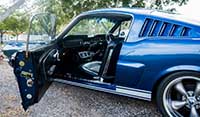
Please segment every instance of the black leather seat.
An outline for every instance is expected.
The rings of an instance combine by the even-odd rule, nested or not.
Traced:
[[[82,65],[81,67],[85,72],[94,76],[97,76],[100,70],[100,69],[102,62],[100,61],[91,61],[93,62],[89,62]]]
[[[81,66],[82,71],[83,71],[88,74],[93,76],[93,77],[97,76],[102,77],[106,77],[108,75],[114,76],[113,72],[114,73],[116,72],[112,71],[116,69],[115,68],[118,58],[115,58],[119,56],[120,51],[122,44],[122,43],[124,39],[122,38],[118,38],[114,40],[109,43],[105,51],[104,58],[103,56],[103,61],[94,61],[86,63],[82,65]],[[108,77],[106,78],[110,78],[112,77]],[[110,64],[111,63],[113,64]]]

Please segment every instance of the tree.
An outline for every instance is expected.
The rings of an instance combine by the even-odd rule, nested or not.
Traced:
[[[75,0],[47,0],[35,0],[33,5],[35,13],[45,12],[54,13],[57,17],[57,25],[58,25],[57,29],[62,29],[60,28],[71,20],[71,18],[72,18],[85,11],[92,10],[100,8],[111,8],[128,7],[133,8],[131,7],[149,8],[172,11],[172,12],[176,10],[174,7],[177,5],[181,6],[182,5],[186,4],[188,0]],[[0,35],[1,41],[2,43],[2,38],[4,33],[8,30],[14,32],[17,37],[19,33],[24,32],[28,27],[28,18],[23,18],[33,12],[31,11],[26,11],[29,13],[16,13],[9,17],[7,19],[2,22],[0,22]],[[1,12],[3,10],[1,9],[0,9]]]
[[[53,13],[57,16],[57,25],[58,25],[57,29],[62,29],[63,25],[67,23],[73,18],[82,12],[90,10],[92,10],[100,8],[111,8],[128,7],[132,8],[133,7],[146,8],[150,8],[162,10],[175,11],[175,5],[179,5],[180,6],[187,3],[188,0],[47,0],[35,0],[34,3],[35,5],[33,6],[38,6],[37,12],[36,13],[42,12],[46,12]]]
[[[6,25],[2,22],[0,22],[0,43],[3,44],[3,36],[6,31]]]
[[[26,18],[18,17],[18,15],[14,16],[11,16],[6,20],[5,21],[6,26],[7,24],[8,30],[9,30],[14,32],[14,36],[16,36],[18,41],[18,36],[18,35],[23,32],[27,30],[28,26],[28,24],[29,24],[27,19]]]
[[[6,27],[4,23],[2,22],[0,22],[0,42],[2,45],[3,41],[3,34],[5,33]],[[4,10],[1,6],[0,9],[0,13],[4,12]]]
[[[2,22],[0,22],[0,35],[1,43],[3,43],[3,37],[4,33],[5,33],[9,31],[14,33],[14,36],[17,36],[17,41],[18,39],[18,35],[21,33],[26,31],[28,27],[28,19],[24,17],[20,17],[21,15],[21,13],[16,13],[8,17]]]
[[[6,9],[5,10],[4,12],[0,14],[0,21],[2,21],[8,17],[10,15],[17,9],[26,1],[24,0],[20,0],[16,1],[13,5]]]
[[[181,6],[187,4],[188,0],[155,0],[151,2],[150,8],[152,8],[161,10],[165,9],[163,10],[172,11],[170,12],[176,11],[175,7],[174,9],[175,5]]]
[[[180,6],[187,3],[188,0],[80,0],[76,1],[72,0],[61,0],[62,2],[61,6],[62,4],[63,11],[69,14],[70,17],[75,16],[81,12],[94,9],[101,8],[121,7],[128,7],[133,8],[131,7],[145,8],[145,7],[147,8],[163,10],[175,11],[175,5],[179,5]],[[147,6],[147,4],[150,4],[150,6]]]

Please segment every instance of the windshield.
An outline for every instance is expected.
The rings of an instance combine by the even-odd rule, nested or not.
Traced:
[[[107,34],[112,28],[115,24],[116,23],[112,20],[107,18],[100,18],[95,17],[91,18],[86,18],[79,21],[71,30],[68,34],[69,35],[85,35],[92,36],[102,34]]]

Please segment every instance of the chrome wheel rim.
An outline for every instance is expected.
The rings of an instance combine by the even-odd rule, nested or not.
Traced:
[[[168,115],[172,117],[177,116],[181,117],[185,116],[194,117],[199,117],[200,115],[200,78],[191,76],[183,76],[185,77],[180,77],[173,80],[167,85],[163,93],[163,102],[164,108]]]

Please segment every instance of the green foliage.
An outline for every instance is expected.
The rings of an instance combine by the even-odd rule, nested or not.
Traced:
[[[176,10],[175,8],[169,6],[174,6],[175,4],[181,6],[187,4],[188,0],[155,0],[154,4],[150,4],[152,5],[149,7],[156,9],[162,10],[166,7],[170,7],[169,8],[165,10],[170,11],[172,12]]]
[[[147,0],[75,0],[77,1],[71,0],[60,0],[62,1],[62,5],[63,11],[69,14],[70,17],[75,16],[80,13],[86,11],[94,9],[102,8],[125,7],[138,7],[143,8],[147,6]],[[187,4],[185,3],[189,0],[151,0],[151,2],[149,8],[152,8],[162,10],[166,7],[169,7],[169,9],[174,9],[175,11],[175,8],[171,7],[176,4],[180,5]]]
[[[35,0],[34,3],[35,6],[38,6],[36,13],[45,12],[54,13],[57,17],[57,25],[58,25],[57,29],[61,30],[64,25],[68,23],[73,18],[79,14],[85,11],[97,9],[102,8],[131,7],[152,8],[154,9],[174,11],[176,9],[172,7],[176,4],[176,5],[181,5],[179,6],[186,4],[188,0]],[[24,18],[24,14],[20,13],[15,13],[2,22],[0,22],[0,34],[2,34],[7,30],[15,32],[15,35],[17,35],[21,32],[23,32],[27,30],[28,26],[28,18]],[[3,8],[0,8],[0,12],[4,10]],[[151,1],[151,3],[147,3],[147,1]]]
[[[28,28],[29,21],[28,18],[22,17],[21,18],[22,14],[21,13],[18,13],[14,14],[6,18],[4,21],[0,22],[0,39],[2,44],[3,42],[2,37],[3,39],[3,34],[6,32],[14,32],[12,33],[14,36],[18,36],[21,33],[26,31]]]
[[[18,34],[23,32],[27,30],[28,26],[28,20],[25,18],[20,17],[20,15],[13,15],[9,17],[1,23],[5,24],[4,25],[4,30],[7,30],[12,31],[16,34],[14,35],[18,35]]]
[[[62,3],[61,0],[47,0],[49,1],[45,0],[35,0],[36,5],[35,3],[35,5],[41,6],[37,13],[41,13],[46,12],[55,14],[57,17],[57,21],[56,23],[58,27],[58,29],[68,22],[70,21],[68,20],[72,19],[68,17],[68,13],[64,12],[62,7]]]
[[[39,9],[41,13],[42,12],[48,12],[53,13],[59,18],[57,19],[58,29],[59,29],[65,24],[69,22],[72,18],[85,11],[92,10],[100,8],[104,8],[123,7],[136,7],[145,8],[143,7],[157,9],[162,10],[165,8],[169,8],[164,10],[173,11],[175,11],[175,8],[171,7],[174,6],[176,4],[182,6],[180,5],[186,4],[188,0],[150,0],[151,2],[152,3],[147,3],[148,0],[47,0],[37,0],[37,5],[43,5],[41,9]],[[150,6],[147,6],[147,4],[150,4]]]

